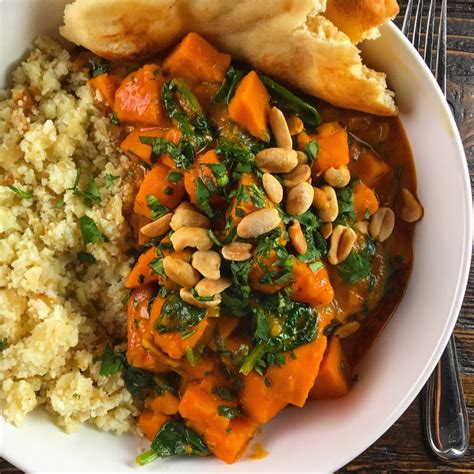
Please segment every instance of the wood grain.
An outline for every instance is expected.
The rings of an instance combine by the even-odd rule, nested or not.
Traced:
[[[339,471],[340,473],[353,472],[401,472],[474,473],[474,448],[471,444],[469,451],[461,461],[448,465],[441,462],[431,453],[424,438],[422,422],[420,414],[420,401],[418,397],[401,418],[374,444],[356,459]],[[448,8],[448,100],[463,138],[472,185],[474,182],[474,0],[449,0]],[[462,378],[470,420],[471,441],[474,437],[474,270],[471,261],[471,272],[465,299],[455,331],[459,359],[462,367]],[[21,472],[0,457],[0,473],[17,473]]]

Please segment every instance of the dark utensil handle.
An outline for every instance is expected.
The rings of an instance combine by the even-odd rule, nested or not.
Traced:
[[[435,454],[443,461],[453,461],[464,455],[469,445],[469,426],[464,396],[460,378],[454,338],[452,335],[440,360],[425,387],[423,396],[425,429],[429,445]]]

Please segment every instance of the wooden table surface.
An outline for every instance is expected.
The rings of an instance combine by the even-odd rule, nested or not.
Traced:
[[[416,399],[400,419],[373,445],[339,472],[376,472],[385,471],[412,472],[474,472],[474,401],[474,276],[473,265],[471,261],[471,272],[463,307],[455,331],[459,359],[462,367],[462,379],[470,420],[471,446],[464,458],[458,462],[447,465],[442,463],[430,452],[424,439],[422,422],[420,414],[420,396]],[[474,0],[448,0],[448,100],[456,119],[463,141],[469,167],[472,185],[474,180]],[[0,457],[0,473],[20,473],[20,471]]]

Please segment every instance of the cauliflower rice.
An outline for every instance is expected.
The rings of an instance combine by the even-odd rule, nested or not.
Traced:
[[[125,252],[131,246],[129,226],[123,216],[127,211],[133,191],[129,160],[114,146],[116,129],[96,106],[85,72],[74,70],[68,52],[50,39],[42,37],[36,41],[35,48],[13,74],[12,91],[0,91],[0,339],[6,346],[0,354],[0,404],[4,418],[18,427],[30,411],[41,405],[56,417],[58,424],[68,432],[74,431],[80,422],[89,422],[101,429],[118,433],[136,430],[137,410],[120,374],[105,378],[99,374],[100,364],[92,362],[107,343],[117,344],[126,340],[126,309],[122,301],[126,293],[123,286],[131,260]],[[84,214],[92,218],[106,239],[95,244],[84,244],[77,220]],[[79,169],[81,178],[77,187],[83,191],[89,178],[94,178],[100,190],[100,201],[87,208],[82,197],[73,193],[73,188]],[[78,252],[88,252],[95,257],[97,263],[81,263],[77,257]],[[22,198],[7,185],[32,194],[31,198]]]

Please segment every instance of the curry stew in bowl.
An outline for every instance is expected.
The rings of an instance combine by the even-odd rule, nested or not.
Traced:
[[[139,426],[152,443],[150,449],[136,459],[139,464],[174,454],[214,455],[231,464],[239,458],[259,425],[267,422],[289,404],[301,407],[309,400],[335,398],[345,396],[358,378],[353,369],[387,321],[403,295],[412,267],[414,223],[421,218],[424,210],[416,198],[416,176],[410,148],[399,120],[344,110],[298,95],[266,76],[235,63],[195,33],[190,33],[165,59],[141,65],[108,64],[86,52],[76,54],[77,66],[92,64],[90,84],[105,111],[122,131],[121,148],[133,163],[137,192],[129,220],[136,235],[136,260],[125,284],[128,289],[128,347],[125,355],[107,346],[101,358],[103,375],[123,370],[126,385],[142,407]]]

